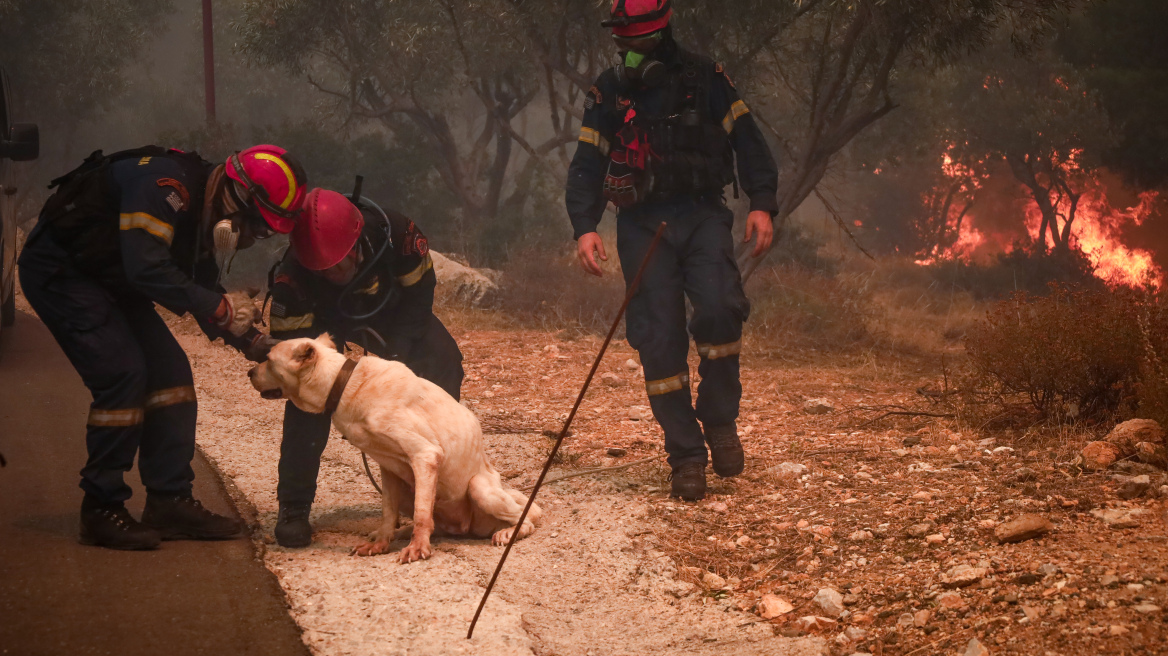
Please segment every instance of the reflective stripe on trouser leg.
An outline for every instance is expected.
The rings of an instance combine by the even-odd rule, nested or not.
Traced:
[[[677,391],[690,389],[690,374],[687,372],[670,377],[646,382],[646,389],[648,397],[658,396]]]
[[[714,360],[740,354],[742,346],[741,339],[730,343],[717,345],[697,343],[696,349],[700,357],[705,359]]]

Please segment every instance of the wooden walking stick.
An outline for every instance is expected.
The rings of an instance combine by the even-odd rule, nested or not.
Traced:
[[[531,507],[566,436],[607,349],[640,283],[648,264],[657,248],[666,228],[666,222],[661,222],[641,264],[627,291],[624,301],[603,343],[571,411],[560,432],[545,463],[507,545],[488,584],[470,625],[467,636],[468,640],[472,638],[475,627],[512,548]]]

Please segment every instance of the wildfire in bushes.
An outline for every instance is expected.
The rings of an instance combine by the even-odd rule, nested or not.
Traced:
[[[1074,152],[1068,162],[1058,163],[1074,182],[1054,182],[1034,175],[1026,185],[1018,181],[1017,169],[998,162],[978,167],[981,172],[953,162],[947,153],[942,161],[945,182],[922,199],[933,215],[932,226],[922,226],[922,232],[936,232],[935,246],[916,262],[925,266],[939,260],[960,259],[971,263],[987,262],[997,255],[1043,244],[1047,250],[1078,249],[1089,258],[1098,278],[1113,284],[1163,286],[1168,265],[1168,233],[1155,227],[1165,208],[1165,199],[1157,192],[1132,193],[1118,177],[1105,171],[1089,173],[1077,167]],[[1048,200],[1044,209],[1038,201],[1044,195]]]

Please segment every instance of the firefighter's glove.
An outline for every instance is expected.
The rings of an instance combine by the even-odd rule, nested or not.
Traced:
[[[245,357],[250,361],[258,363],[266,361],[270,352],[280,341],[266,334],[257,332],[257,335],[252,338],[249,345],[244,351]]]
[[[223,295],[221,302],[211,319],[211,323],[237,337],[241,337],[251,329],[254,324],[259,323],[261,316],[261,312],[254,299],[243,293],[234,292]]]

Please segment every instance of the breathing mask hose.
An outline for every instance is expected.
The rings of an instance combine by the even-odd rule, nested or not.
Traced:
[[[372,274],[381,263],[391,245],[392,240],[391,223],[385,212],[373,201],[359,198],[360,188],[360,182],[354,192],[350,197],[359,208],[364,207],[371,209],[382,219],[386,233],[385,241],[364,267],[342,291],[338,305],[338,311],[347,318],[354,321],[364,321],[373,317],[382,311],[392,298],[391,287],[386,283],[384,294],[372,310],[359,314],[349,312],[342,305],[343,301],[357,291],[362,283]],[[373,251],[372,245],[367,238],[363,238],[369,250]]]

